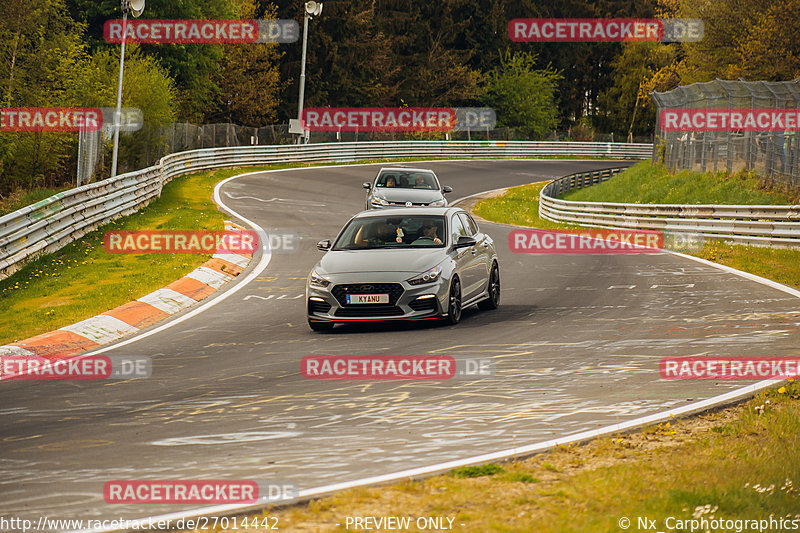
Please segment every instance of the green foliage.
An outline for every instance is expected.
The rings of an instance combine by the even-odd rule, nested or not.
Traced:
[[[784,194],[765,190],[765,184],[752,173],[742,172],[735,174],[691,171],[687,170],[672,174],[663,166],[646,161],[640,163],[600,184],[570,192],[563,197],[568,200],[658,204],[718,204],[741,205],[784,205],[793,203],[791,198]]]
[[[504,469],[497,464],[489,463],[490,464],[471,466],[459,467],[452,470],[451,475],[457,478],[471,478],[485,476],[489,476],[504,472]]]
[[[514,53],[506,52],[499,66],[487,73],[485,104],[495,109],[498,117],[498,125],[521,128],[530,135],[543,136],[557,125],[557,108],[555,98],[556,83],[562,76],[549,67],[545,69],[535,69],[537,57],[534,53]]]
[[[0,6],[0,76],[3,107],[111,107],[115,106],[119,59],[119,48],[88,53],[84,40],[85,24],[73,21],[66,13],[64,0],[10,0]],[[77,132],[0,132],[0,194],[6,194],[19,188],[55,187],[74,180],[77,156]],[[133,45],[128,49],[123,92],[123,105],[141,109],[147,123],[161,123],[170,121],[174,118],[175,87],[168,74],[155,59],[144,55]],[[123,135],[123,147],[127,141]]]
[[[279,94],[284,85],[280,78],[278,64],[283,53],[277,44],[233,44],[225,47],[219,68],[211,78],[215,86],[214,104],[206,113],[208,122],[227,122],[241,125],[258,127],[275,122],[279,103]],[[275,9],[271,6],[259,14],[253,0],[239,0],[238,17],[249,19],[260,18],[275,19]]]
[[[85,58],[81,37],[83,26],[71,20],[63,11],[63,0],[5,0],[0,6],[0,82],[3,107],[49,107],[72,106],[72,90],[82,75],[81,67]],[[22,186],[29,188],[54,185],[74,158],[75,134],[62,132],[0,132],[0,195]]]
[[[656,73],[655,79],[662,82],[664,77],[673,77],[673,83],[660,86],[658,90],[671,89],[678,85],[712,80],[716,78],[781,81],[794,79],[800,75],[800,41],[797,37],[797,32],[800,27],[800,0],[767,0],[759,2],[744,2],[737,0],[663,0],[667,15],[682,18],[700,18],[704,23],[704,37],[700,42],[672,44],[660,46],[676,50],[676,59],[664,70],[673,76],[664,76],[662,72]]]
[[[655,49],[662,46],[655,43],[630,43],[623,46],[623,52],[612,60],[614,85],[603,91],[598,98],[598,113],[594,118],[594,123],[601,131],[614,132],[621,141],[630,133],[635,136],[652,134],[655,124],[655,105],[646,92],[642,91],[642,87],[653,71],[666,65],[659,61],[661,55],[655,53]]]
[[[212,78],[220,69],[225,45],[219,44],[141,44],[143,55],[156,59],[176,82],[180,118],[203,122],[207,110],[214,108],[214,99],[220,90]],[[235,19],[239,11],[238,0],[148,0],[143,18],[155,19]],[[91,51],[119,49],[119,45],[106,43],[103,39],[103,26],[106,20],[122,18],[119,0],[68,0],[69,11],[73,18],[86,23],[88,27],[89,47]]]

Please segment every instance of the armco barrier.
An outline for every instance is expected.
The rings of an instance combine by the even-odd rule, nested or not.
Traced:
[[[4,216],[0,217],[0,279],[6,278],[26,262],[40,254],[52,252],[79,238],[90,231],[118,217],[135,212],[160,195],[164,183],[182,174],[223,167],[301,162],[348,162],[357,160],[423,157],[444,158],[529,158],[555,156],[626,158],[645,159],[651,155],[652,144],[515,141],[397,141],[393,142],[364,142],[294,145],[254,146],[206,149],[177,153],[164,157],[155,166],[63,192]]]
[[[584,188],[604,181],[625,169],[615,168],[569,175],[550,182],[540,191],[539,215],[547,220],[602,227],[653,230],[686,234],[696,234],[706,238],[723,240],[734,243],[763,246],[800,246],[800,205],[789,206],[710,205],[654,204],[637,204],[569,201],[557,198],[570,190]]]

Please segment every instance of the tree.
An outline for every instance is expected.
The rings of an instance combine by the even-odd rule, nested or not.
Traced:
[[[769,80],[773,81],[790,80],[800,76],[800,41],[797,37],[797,32],[800,27],[800,0],[766,0],[759,2],[740,0],[662,0],[663,8],[670,15],[685,18],[700,18],[706,27],[702,41],[679,44],[680,52],[674,63],[681,84],[712,80],[716,78],[731,79],[742,77],[754,80]]]
[[[64,14],[63,0],[10,0],[0,5],[0,85],[3,89],[3,105],[17,107],[58,107],[76,105],[70,99],[70,91],[82,74],[81,67],[85,54],[81,40],[83,25],[76,23]],[[62,177],[75,143],[75,134],[66,132],[1,132],[0,152],[2,176],[0,183],[0,193],[11,191],[21,186],[30,187],[53,184]]]
[[[624,45],[622,53],[613,60],[611,77],[613,85],[602,92],[598,98],[598,113],[595,117],[594,125],[602,131],[613,132],[621,139],[630,135],[640,136],[652,134],[655,123],[655,106],[648,94],[653,90],[663,90],[660,86],[653,85],[660,79],[655,77],[655,72],[668,73],[667,67],[674,62],[673,47],[657,43],[629,43]]]
[[[214,98],[215,108],[207,114],[210,121],[224,121],[244,125],[257,127],[272,123],[277,117],[277,111],[280,101],[282,86],[278,64],[283,54],[279,49],[277,44],[259,44],[235,44],[226,46],[219,68],[213,76],[213,81],[218,88]],[[238,0],[239,18],[250,19],[262,18],[267,19],[275,18],[275,6],[268,6],[257,15],[257,7],[253,0]]]
[[[208,111],[214,109],[214,98],[219,92],[219,88],[212,79],[220,68],[225,44],[196,44],[169,43],[165,44],[141,44],[141,50],[144,55],[155,58],[169,73],[176,83],[179,117],[203,122]],[[236,19],[237,3],[233,0],[147,0],[145,17],[152,19]],[[69,12],[75,20],[85,22],[88,27],[88,43],[90,52],[101,50],[118,49],[120,45],[107,43],[103,39],[103,24],[110,19],[122,18],[119,0],[67,0]]]
[[[530,53],[512,53],[508,50],[501,59],[501,64],[487,74],[485,105],[494,108],[498,118],[498,125],[520,128],[532,136],[542,137],[557,125],[558,111],[555,95],[557,83],[561,78],[560,74],[549,67],[542,69],[536,69],[537,55]]]

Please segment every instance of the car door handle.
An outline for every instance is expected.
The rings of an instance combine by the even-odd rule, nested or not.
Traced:
[[[472,250],[471,251],[472,255],[476,255],[478,252],[476,248],[474,247],[470,249]]]
[[[483,248],[487,248],[491,245],[487,242],[484,242],[482,245]]]

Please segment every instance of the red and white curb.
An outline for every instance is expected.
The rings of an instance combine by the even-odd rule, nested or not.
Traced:
[[[211,259],[176,281],[140,298],[90,318],[65,327],[6,345],[0,346],[0,356],[44,357],[53,361],[68,358],[135,333],[191,306],[210,295],[240,274],[248,266],[253,254],[237,254],[226,252],[214,254]],[[230,221],[225,221],[225,230],[230,231],[246,231],[243,227]]]

